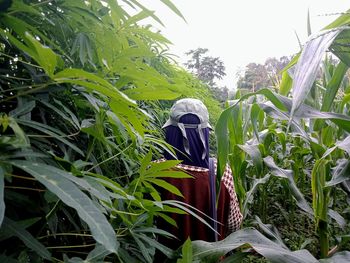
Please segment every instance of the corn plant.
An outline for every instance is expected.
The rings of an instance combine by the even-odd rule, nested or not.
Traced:
[[[339,191],[345,193],[336,186],[346,185],[348,146],[348,138],[350,119],[347,109],[349,100],[346,96],[348,82],[346,74],[349,65],[349,50],[347,44],[349,40],[349,14],[344,14],[318,34],[311,35],[300,54],[296,55],[283,73],[279,95],[267,89],[262,89],[255,92],[242,95],[238,93],[236,100],[232,101],[221,115],[215,130],[218,138],[219,178],[227,159],[234,173],[234,182],[243,212],[247,219],[258,213],[264,223],[266,219],[266,212],[269,201],[267,194],[276,186],[285,193],[284,202],[292,197],[293,202],[307,218],[313,218],[319,246],[319,258],[325,258],[335,252],[330,249],[330,245],[338,242],[330,239],[330,226],[334,226],[333,222],[344,230],[346,219],[336,210]],[[339,59],[335,64],[329,55],[325,57],[326,51],[332,52]],[[289,205],[288,217],[292,219],[296,209]],[[259,210],[251,210],[253,202],[258,202]],[[322,64],[324,71],[319,71]]]

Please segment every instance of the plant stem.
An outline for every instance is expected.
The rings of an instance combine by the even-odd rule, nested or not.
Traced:
[[[318,230],[320,246],[320,257],[323,258],[327,257],[329,249],[329,245],[328,228],[328,224],[327,222],[320,219],[318,223]]]

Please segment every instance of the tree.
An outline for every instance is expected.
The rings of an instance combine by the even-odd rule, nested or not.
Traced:
[[[205,48],[197,48],[186,53],[187,56],[191,56],[191,59],[185,64],[188,69],[192,71],[198,78],[211,87],[217,87],[214,81],[217,77],[217,79],[222,79],[226,75],[224,63],[221,61],[219,57],[204,56],[209,50]]]
[[[278,59],[274,58],[268,58],[264,64],[250,63],[246,66],[245,70],[238,76],[239,78],[237,83],[237,87],[243,89],[247,89],[255,91],[265,87],[277,87],[281,80],[280,71],[289,63],[290,59],[285,56]]]

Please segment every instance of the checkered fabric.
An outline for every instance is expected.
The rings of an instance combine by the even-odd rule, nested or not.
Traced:
[[[230,233],[239,229],[243,219],[243,216],[240,211],[239,204],[235,191],[232,174],[230,167],[227,165],[225,169],[224,173],[221,179],[226,188],[227,188],[230,195],[230,207],[228,221],[228,226]],[[215,171],[217,166],[217,161],[216,160],[214,161],[215,165]]]
[[[230,232],[233,232],[239,229],[243,219],[243,215],[242,215],[239,207],[239,203],[236,195],[233,181],[232,172],[229,166],[227,165],[225,169],[224,173],[221,179],[224,185],[228,191],[230,195],[230,204],[228,220],[228,228]],[[209,172],[209,169],[201,167],[194,166],[182,164],[178,164],[176,167],[183,170],[188,171],[205,172]],[[217,168],[217,161],[215,158],[214,162],[215,168],[215,172]],[[154,162],[160,162],[165,161],[165,159],[161,159],[156,161]]]

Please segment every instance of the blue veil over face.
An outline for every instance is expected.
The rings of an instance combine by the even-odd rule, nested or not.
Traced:
[[[180,119],[179,123],[183,123],[184,130],[182,130],[177,126],[172,126],[172,125],[165,127],[165,138],[166,142],[173,146],[178,160],[183,160],[183,164],[207,168],[209,168],[209,133],[210,129],[208,127],[204,128],[199,128],[200,120],[196,115],[192,114],[184,114]],[[165,151],[164,157],[169,160],[176,159],[172,155]]]

